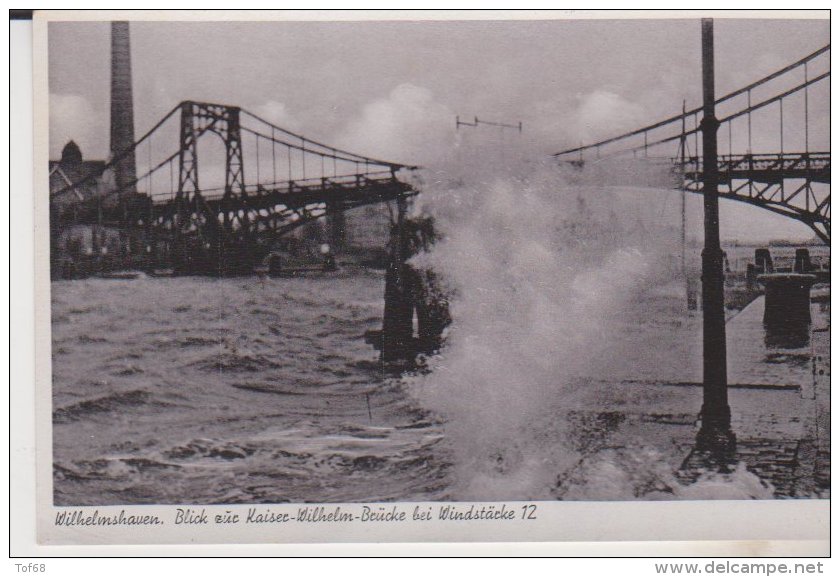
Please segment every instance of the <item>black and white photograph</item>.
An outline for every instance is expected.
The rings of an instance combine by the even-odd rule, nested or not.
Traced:
[[[148,17],[142,10],[104,21],[95,12],[46,21],[45,151],[35,194],[49,221],[41,237],[44,302],[49,305],[47,379],[42,390],[46,469],[40,472],[51,529],[141,522],[143,506],[167,506],[166,526],[225,522],[217,514],[269,523],[288,511],[289,522],[393,521],[398,515],[441,522],[540,516],[542,504],[560,502],[829,500],[830,496],[830,24],[827,14],[627,18],[616,12],[531,19],[524,13],[479,19],[383,18],[262,19],[258,12],[230,19]]]

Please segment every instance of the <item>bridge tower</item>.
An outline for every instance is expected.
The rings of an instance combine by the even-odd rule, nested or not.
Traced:
[[[181,104],[179,175],[174,211],[171,215],[170,229],[173,237],[175,266],[181,272],[189,273],[202,272],[225,274],[251,270],[252,265],[254,238],[247,208],[247,196],[245,188],[240,120],[240,109],[235,107],[186,101]],[[208,206],[199,186],[198,167],[198,138],[206,132],[213,132],[223,140],[226,153],[225,188],[218,209],[214,210]]]
[[[134,143],[134,125],[129,22],[116,21],[111,23],[111,112],[110,152],[113,159],[120,158],[115,164],[115,181],[121,199],[131,195],[136,191],[136,164],[135,153],[132,147]]]

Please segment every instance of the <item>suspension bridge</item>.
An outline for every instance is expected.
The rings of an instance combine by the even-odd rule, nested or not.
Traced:
[[[417,193],[409,181],[416,167],[367,157],[332,147],[289,131],[239,107],[187,101],[172,109],[149,131],[100,170],[51,194],[51,225],[56,233],[69,226],[82,224],[116,228],[131,234],[133,251],[150,263],[167,263],[179,274],[234,274],[251,272],[269,252],[276,238],[324,216],[327,220],[331,240],[339,246],[344,226],[343,213],[355,207],[404,199]],[[147,167],[134,178],[118,186],[109,175],[123,159],[132,155]],[[75,193],[98,178],[106,189],[75,202],[63,203],[59,199]],[[160,158],[162,135],[175,150]],[[215,137],[217,146],[204,142]]]
[[[826,45],[801,59],[741,88],[716,99],[715,106],[725,111],[718,121],[719,147],[727,152],[717,156],[719,197],[747,203],[799,221],[810,227],[823,242],[830,244],[830,154],[826,137],[823,149],[813,149],[812,134],[816,125],[827,138],[828,118],[825,110],[814,111],[808,94],[815,89],[828,89],[830,74],[830,45]],[[667,162],[672,168],[677,188],[694,193],[703,193],[702,107],[686,110],[684,105],[681,113],[655,123],[593,143],[563,150],[552,155],[559,161],[580,168],[611,159],[629,158],[654,163]],[[791,147],[792,134],[797,137],[796,148]],[[767,149],[756,153],[756,145]],[[760,127],[760,138],[755,134]]]
[[[236,106],[188,101],[173,108],[138,140],[120,152],[97,171],[50,194],[51,232],[54,238],[67,228],[79,224],[115,228],[127,234],[129,251],[151,264],[165,264],[181,274],[234,274],[250,272],[267,256],[277,238],[325,216],[331,242],[338,246],[341,242],[345,211],[368,204],[403,201],[419,192],[413,182],[418,167],[364,156],[318,142],[288,130]],[[725,154],[717,156],[719,197],[751,204],[807,224],[827,245],[830,241],[830,151],[813,149],[811,133],[815,124],[827,135],[827,116],[814,115],[808,92],[830,83],[830,45],[825,47],[746,86],[718,98],[715,104],[726,113],[719,120]],[[701,108],[685,109],[680,114],[618,136],[554,153],[556,160],[579,167],[617,157],[668,163],[677,181],[676,188],[701,193],[703,178]],[[133,158],[138,165],[137,176],[125,181],[112,175],[126,158]],[[767,111],[779,111],[768,131]],[[801,137],[791,149],[791,134]],[[768,148],[755,153],[755,146]]]

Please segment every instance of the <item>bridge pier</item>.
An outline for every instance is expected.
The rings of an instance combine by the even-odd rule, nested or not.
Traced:
[[[327,202],[327,221],[328,241],[334,253],[343,249],[346,243],[346,217],[341,203],[337,201]]]
[[[400,197],[397,202],[397,222],[391,227],[390,254],[386,272],[384,301],[383,326],[381,337],[381,355],[383,360],[387,362],[404,359],[408,356],[413,336],[413,319],[414,311],[408,278],[410,272],[405,262],[409,257],[408,237],[406,229],[406,201]]]
[[[432,219],[406,219],[405,214],[405,201],[401,199],[398,205],[398,219],[391,231],[391,251],[386,276],[384,316],[381,337],[381,354],[384,362],[412,360],[417,354],[434,352],[441,346],[443,331],[450,322],[448,299],[441,289],[434,272],[422,271],[407,263],[411,256],[428,249],[435,239]],[[417,321],[417,336],[415,336],[414,324],[415,314]]]

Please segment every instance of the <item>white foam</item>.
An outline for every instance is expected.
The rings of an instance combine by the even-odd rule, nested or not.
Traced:
[[[430,360],[431,374],[412,380],[411,387],[424,405],[446,417],[446,434],[453,451],[461,498],[538,498],[551,492],[560,473],[580,458],[566,443],[565,419],[554,411],[567,410],[575,400],[574,382],[596,363],[623,361],[611,353],[611,336],[619,319],[634,307],[639,293],[674,280],[662,264],[666,254],[677,254],[675,228],[661,226],[661,216],[640,209],[637,194],[625,195],[613,188],[570,184],[554,164],[515,159],[512,152],[503,158],[495,152],[470,154],[460,151],[452,166],[439,166],[428,175],[418,211],[432,215],[441,238],[430,253],[414,259],[416,265],[434,268],[453,292],[451,303],[452,322],[442,354]],[[539,153],[520,151],[525,159],[540,158]],[[550,434],[536,423],[550,423]]]

